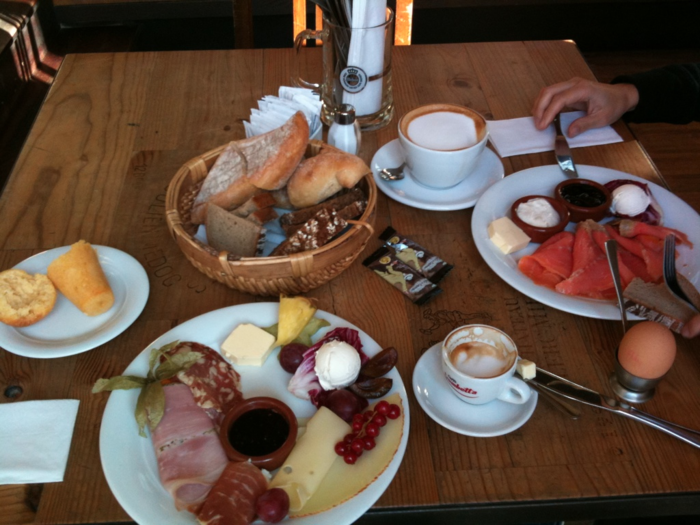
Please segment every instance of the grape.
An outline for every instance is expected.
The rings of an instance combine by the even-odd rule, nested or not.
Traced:
[[[383,415],[387,415],[389,411],[390,406],[388,402],[385,400],[381,400],[383,401],[378,402],[376,406],[375,407],[376,412]]]
[[[290,503],[288,494],[281,488],[274,488],[268,490],[259,497],[256,503],[255,508],[258,518],[267,523],[276,523],[285,518],[289,511],[289,507]]]
[[[357,413],[361,411],[357,397],[348,390],[341,389],[339,390],[335,390],[330,393],[325,401],[324,405],[345,421],[349,423],[353,421],[353,416]]]
[[[303,360],[303,354],[309,348],[305,345],[296,343],[291,343],[282,347],[279,354],[279,360],[282,367],[286,372],[294,374],[297,369]]]

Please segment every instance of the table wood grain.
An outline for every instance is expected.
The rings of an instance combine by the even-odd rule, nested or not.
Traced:
[[[244,134],[242,124],[259,98],[291,83],[294,55],[287,49],[67,55],[39,114],[0,201],[0,269],[8,268],[33,254],[83,239],[117,248],[135,256],[148,272],[152,293],[139,319],[117,338],[87,353],[54,360],[28,359],[0,350],[0,387],[19,386],[24,390],[20,397],[0,401],[73,398],[81,401],[64,483],[0,487],[0,524],[100,523],[130,521],[109,490],[100,466],[98,443],[100,421],[108,396],[89,394],[96,379],[116,375],[156,337],[181,322],[219,307],[271,299],[248,296],[208,279],[189,264],[167,232],[164,213],[165,188],[179,166],[192,157]],[[666,435],[613,415],[583,407],[580,420],[569,420],[541,399],[529,423],[506,436],[484,439],[458,435],[436,424],[422,411],[411,392],[409,399],[412,419],[408,449],[397,476],[366,518],[384,513],[445,510],[445,516],[504,523],[552,517],[592,517],[613,502],[619,515],[634,515],[635,508],[648,513],[671,513],[667,498],[681,497],[683,505],[700,501],[700,452]],[[436,212],[410,208],[379,195],[376,231],[390,224],[456,265],[444,282],[444,293],[420,308],[382,284],[358,262],[329,283],[307,294],[317,299],[320,307],[359,326],[383,346],[393,345],[400,351],[399,371],[410,392],[413,367],[423,352],[460,324],[482,322],[498,326],[514,337],[522,355],[549,370],[605,392],[620,334],[619,323],[579,317],[547,307],[509,287],[481,260],[470,233],[471,210]],[[527,116],[540,88],[575,75],[594,78],[573,42],[551,41],[432,45],[394,48],[393,80],[396,115],[427,102],[450,102],[473,107],[492,120]],[[645,410],[683,425],[697,426],[700,419],[700,398],[696,387],[700,371],[697,343],[678,338],[678,360]],[[623,124],[615,124],[625,142],[575,150],[576,162],[623,170],[662,184],[661,174]],[[396,119],[384,129],[364,134],[361,155],[368,162],[379,147],[397,137]],[[506,173],[554,162],[551,152],[503,159]],[[320,77],[320,49],[306,49],[300,60],[300,71],[308,79]],[[381,244],[373,239],[365,250],[367,255]],[[663,497],[666,507],[652,504]]]

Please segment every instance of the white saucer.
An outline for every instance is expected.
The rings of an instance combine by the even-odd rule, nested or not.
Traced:
[[[459,400],[450,390],[444,379],[441,364],[440,343],[425,351],[415,366],[412,379],[414,393],[422,409],[436,422],[448,429],[461,434],[477,437],[494,437],[512,432],[527,422],[537,406],[538,393],[534,390],[526,403],[518,405],[496,400],[484,405],[472,405]]]
[[[378,172],[381,168],[397,167],[405,160],[398,138],[381,147],[375,154],[371,163],[371,167],[375,181],[380,190],[389,197],[406,205],[427,210],[444,211],[465,209],[474,206],[479,197],[492,185],[504,177],[504,168],[499,158],[491,149],[485,148],[472,175],[464,181],[454,187],[446,189],[433,189],[418,183],[411,177],[409,168],[405,169],[405,178],[400,181],[388,182],[379,177]]]

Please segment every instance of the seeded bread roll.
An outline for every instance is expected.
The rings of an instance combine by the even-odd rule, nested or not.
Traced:
[[[50,313],[55,304],[57,294],[55,288],[47,276],[42,274],[31,275],[22,270],[12,269],[0,272],[0,322],[16,327],[24,327],[36,323]]]
[[[99,262],[97,254],[91,245],[83,240],[81,240],[71,246],[69,251],[55,259],[48,267],[47,272],[48,276],[59,291],[64,295],[87,316],[97,316],[109,310],[114,303],[114,296],[108,281]]]
[[[302,208],[315,205],[330,197],[342,189],[354,187],[366,174],[370,173],[370,168],[359,157],[342,152],[329,150],[302,161],[291,177],[287,185],[287,191],[291,204],[297,208]]]

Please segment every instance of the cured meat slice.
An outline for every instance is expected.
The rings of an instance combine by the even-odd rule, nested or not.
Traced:
[[[188,385],[174,383],[164,387],[165,401],[164,416],[152,434],[152,439],[158,464],[160,478],[163,485],[173,497],[178,510],[186,510],[195,513],[200,509],[211,489],[228,463],[228,460],[221,444],[214,424],[202,408],[197,405]]]
[[[226,413],[243,399],[240,383],[240,376],[233,368],[219,353],[207,346],[193,342],[182,342],[168,352],[172,355],[191,351],[200,352],[202,356],[198,361],[186,370],[179,373],[177,377],[181,382],[189,386],[196,402],[215,423],[218,428]]]
[[[520,270],[537,284],[553,289],[556,284],[571,275],[572,261],[572,248],[574,241],[574,235],[569,232],[562,232],[550,238],[544,243],[531,255],[521,258],[517,265]]]
[[[255,506],[257,499],[267,490],[267,481],[261,471],[250,463],[229,463],[214,486],[197,517],[198,521],[201,525],[247,525],[255,519]]]
[[[634,237],[640,235],[649,235],[663,240],[667,235],[672,234],[675,236],[678,244],[685,244],[692,248],[693,244],[688,239],[686,234],[677,230],[665,227],[655,226],[641,222],[629,220],[621,220],[619,226],[620,234],[625,237]]]

